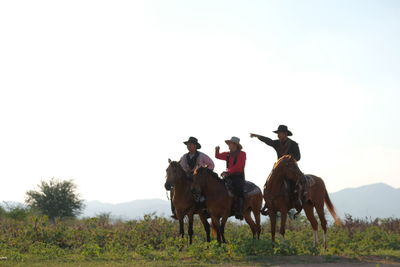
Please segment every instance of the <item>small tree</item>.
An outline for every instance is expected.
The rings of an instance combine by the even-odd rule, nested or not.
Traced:
[[[29,207],[39,210],[43,214],[47,215],[50,219],[54,220],[56,218],[75,217],[80,214],[84,206],[83,201],[76,192],[76,185],[70,180],[63,180],[65,181],[53,178],[48,182],[42,181],[38,186],[40,190],[31,190],[26,193],[26,202]]]

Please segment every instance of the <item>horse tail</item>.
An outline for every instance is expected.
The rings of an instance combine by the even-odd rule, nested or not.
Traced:
[[[342,225],[342,223],[339,217],[337,216],[335,208],[329,197],[329,195],[326,189],[325,190],[325,195],[324,199],[325,203],[326,204],[329,211],[333,218],[334,218],[336,225]]]

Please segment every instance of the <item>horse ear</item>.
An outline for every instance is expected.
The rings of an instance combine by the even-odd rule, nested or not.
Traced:
[[[169,157],[168,160],[169,165],[172,161]]]

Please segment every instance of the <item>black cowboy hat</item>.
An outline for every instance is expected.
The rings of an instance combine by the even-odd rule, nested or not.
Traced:
[[[289,128],[285,125],[279,125],[277,130],[273,131],[274,133],[285,132],[289,135],[287,136],[292,136],[292,132],[287,129]]]
[[[186,145],[189,143],[195,144],[198,150],[199,148],[200,150],[201,146],[198,142],[197,138],[193,137],[189,137],[188,141],[182,142]]]

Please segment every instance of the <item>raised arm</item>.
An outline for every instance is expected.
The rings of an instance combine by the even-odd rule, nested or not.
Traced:
[[[218,145],[215,149],[215,157],[218,159],[222,160],[226,160],[227,158],[228,152],[219,153],[221,152],[219,152],[220,148]]]

